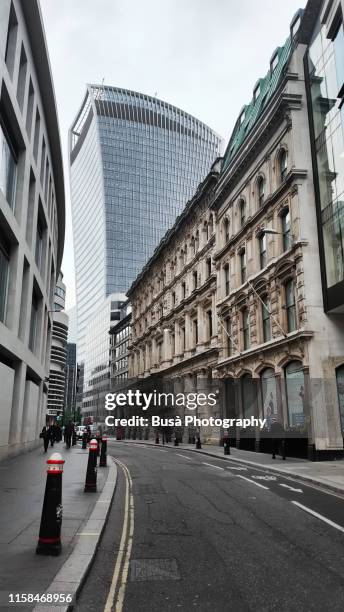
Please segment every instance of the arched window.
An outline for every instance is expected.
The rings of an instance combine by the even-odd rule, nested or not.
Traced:
[[[240,199],[238,204],[239,212],[240,227],[242,227],[244,224],[246,220],[246,204],[244,200],[242,199]]]
[[[344,435],[344,365],[341,366],[336,369],[336,376],[337,390],[339,407],[340,415],[341,426],[343,437]]]
[[[264,202],[265,194],[265,181],[263,177],[261,175],[258,179],[257,183],[258,197],[258,202],[259,206],[262,206]]]
[[[292,361],[284,368],[285,374],[286,394],[287,400],[289,425],[293,427],[302,426],[305,420],[305,388],[303,367],[301,361]]]
[[[271,423],[277,420],[277,399],[276,384],[275,373],[273,369],[268,367],[263,370],[260,377],[261,381],[261,391],[263,411],[263,415],[267,420],[267,426],[270,427]]]
[[[226,216],[223,222],[223,228],[224,240],[224,244],[227,244],[228,240],[229,242],[230,232],[229,233],[230,224],[229,220]]]
[[[287,151],[284,149],[282,149],[279,155],[279,163],[280,181],[283,182],[286,176],[287,172]]]

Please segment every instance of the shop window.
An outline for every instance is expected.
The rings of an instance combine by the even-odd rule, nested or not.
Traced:
[[[286,392],[288,411],[288,422],[291,427],[299,427],[304,425],[305,419],[305,387],[302,363],[298,361],[291,361],[285,368],[285,376]]]
[[[260,377],[261,383],[261,389],[263,412],[264,418],[268,419],[267,420],[267,426],[270,427],[273,422],[277,421],[277,399],[276,384],[275,373],[272,368],[265,368],[262,372]]]

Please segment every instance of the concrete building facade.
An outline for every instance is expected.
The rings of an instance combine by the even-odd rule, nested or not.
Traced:
[[[0,127],[1,152],[0,159],[0,373],[1,400],[0,421],[0,458],[26,450],[37,444],[38,434],[45,422],[52,322],[51,317],[56,278],[60,268],[63,252],[65,216],[63,169],[55,98],[40,9],[37,1],[3,0],[0,7]]]

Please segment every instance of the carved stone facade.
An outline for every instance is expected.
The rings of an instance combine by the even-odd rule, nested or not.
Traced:
[[[303,58],[307,47],[293,34],[296,21],[292,24],[289,55],[275,92],[248,131],[241,146],[235,148],[245,116],[255,105],[256,87],[252,104],[242,111],[223,160],[218,161],[132,286],[128,294],[133,307],[133,322],[130,367],[130,378],[145,378],[155,375],[174,380],[184,389],[217,386],[219,400],[216,407],[211,409],[212,416],[256,416],[280,423],[289,434],[289,454],[304,455],[314,459],[342,455],[343,441],[335,369],[344,359],[344,334],[343,319],[325,314],[323,307],[309,128],[304,80]],[[261,431],[257,429],[250,438],[243,439],[240,431],[230,432],[234,443],[242,448],[265,451],[267,446]],[[220,440],[220,431],[202,431],[203,439]],[[273,80],[274,56],[269,79]],[[200,409],[205,415],[210,413],[207,407]]]

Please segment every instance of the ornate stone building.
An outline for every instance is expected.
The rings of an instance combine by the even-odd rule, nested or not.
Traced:
[[[319,459],[343,455],[343,442],[336,369],[344,360],[344,329],[342,316],[325,313],[323,301],[309,120],[305,82],[305,59],[321,2],[311,0],[304,11],[299,11],[292,20],[289,35],[284,45],[274,50],[267,75],[254,85],[252,100],[241,110],[223,159],[218,161],[132,286],[128,294],[133,310],[130,377],[146,378],[153,375],[176,380],[178,389],[197,389],[212,384],[218,395],[217,406],[211,409],[211,415],[267,418],[267,430],[274,421],[284,428],[287,438],[287,454]],[[271,443],[267,434],[258,429],[247,432],[236,430],[230,432],[232,443],[241,448],[265,451]],[[202,439],[220,439],[220,432],[202,431]],[[198,409],[208,415],[210,407]]]
[[[173,227],[165,236],[127,294],[132,304],[132,341],[130,347],[129,379],[156,377],[164,381],[165,386],[172,385],[176,392],[189,392],[203,390],[211,385],[212,370],[217,364],[216,272],[213,263],[213,256],[215,252],[215,232],[214,213],[209,209],[220,170],[220,160],[216,160],[209,174],[199,186],[195,195],[188,203]],[[208,406],[199,409],[200,416],[208,412]],[[207,437],[213,432],[202,432]]]

